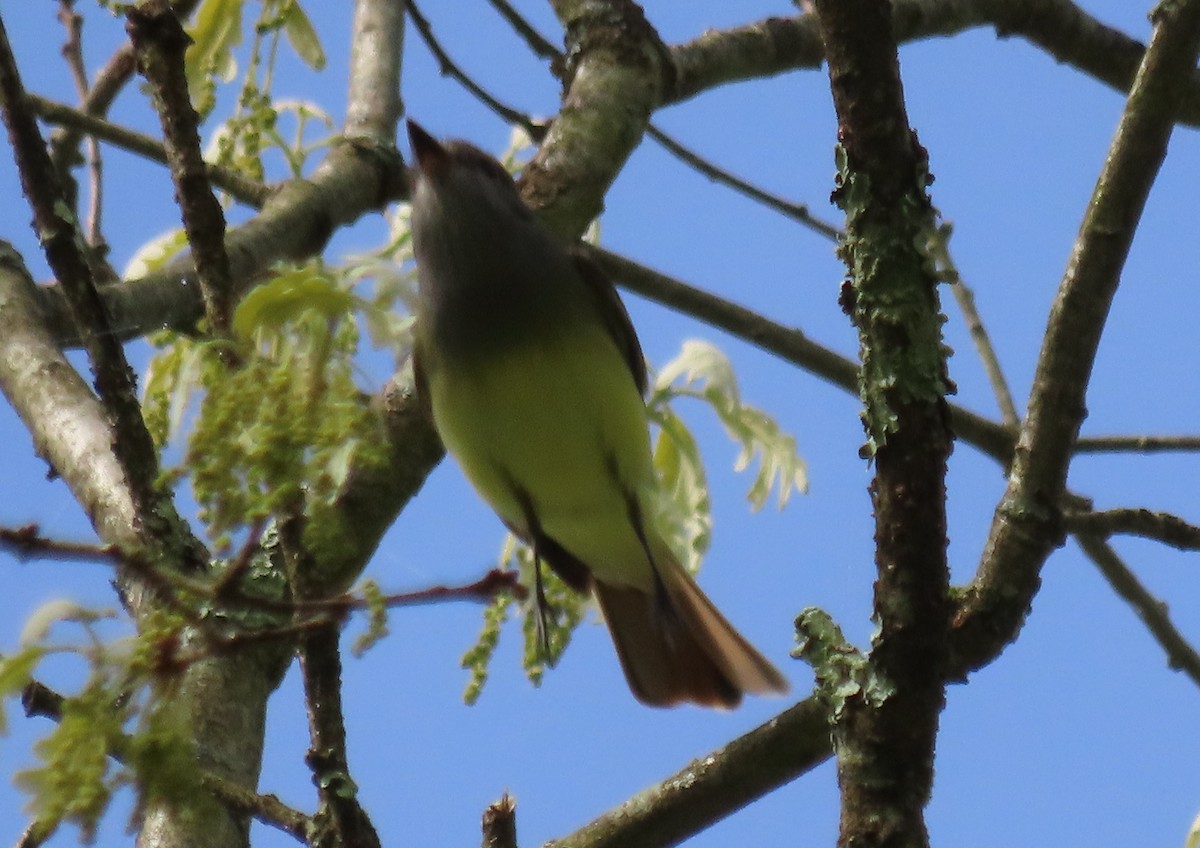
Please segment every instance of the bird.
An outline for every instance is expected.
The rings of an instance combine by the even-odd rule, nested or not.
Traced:
[[[645,399],[647,371],[638,337],[614,286],[594,263],[559,240],[522,200],[512,177],[496,159],[462,139],[440,142],[413,121],[406,123],[412,151],[411,228],[418,278],[413,353],[416,392],[446,448],[475,489],[511,531],[533,549],[538,589],[543,561],[571,590],[594,595],[631,691],[643,704],[665,707],[685,703],[727,709],[738,706],[744,694],[786,693],[788,685],[782,674],[727,621],[684,568],[656,524],[652,506],[656,488]],[[544,596],[538,591],[539,613],[544,615]]]

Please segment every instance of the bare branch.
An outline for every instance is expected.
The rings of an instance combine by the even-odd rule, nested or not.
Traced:
[[[564,28],[568,66],[564,70],[563,107],[555,118],[536,157],[525,169],[521,179],[523,197],[561,237],[577,238],[601,210],[606,191],[642,137],[653,109],[662,102],[663,94],[673,87],[669,52],[641,10],[632,0],[551,0],[554,11]]]
[[[526,43],[529,48],[539,57],[551,61],[554,71],[554,63],[561,60],[561,51],[552,43],[538,32],[530,23],[505,0],[487,0]]]
[[[889,0],[813,0],[821,28],[838,126],[838,177],[833,197],[846,216],[846,234],[838,250],[848,269],[841,303],[858,331],[861,364],[859,382],[867,441],[861,455],[874,461],[875,474],[869,488],[875,521],[874,635],[867,661],[870,682],[834,711],[832,725],[841,800],[840,845],[926,847],[929,843],[924,811],[930,797],[939,715],[945,703],[944,669],[949,625],[949,569],[947,560],[946,471],[953,442],[946,397],[950,390],[937,275],[924,248],[935,231],[935,212],[927,191],[929,162],[907,118]]]
[[[582,249],[590,256],[615,280],[629,290],[716,327],[800,367],[856,396],[858,392],[856,363],[809,339],[799,329],[784,326],[741,306],[604,249],[582,244]],[[1014,438],[1004,427],[959,406],[950,405],[951,422],[957,436],[1000,462],[1007,464]]]
[[[164,165],[168,164],[167,150],[162,143],[148,136],[34,94],[27,94],[31,109],[48,122],[77,130],[83,135],[91,136]],[[211,183],[241,202],[253,207],[261,207],[269,195],[270,188],[232,169],[206,162],[207,177]]]
[[[1200,528],[1172,514],[1144,509],[1126,508],[1097,512],[1083,511],[1066,513],[1064,519],[1066,528],[1073,533],[1082,533],[1101,538],[1116,534],[1133,535],[1155,540],[1180,550],[1187,551],[1200,550]]]
[[[133,76],[136,68],[132,46],[127,43],[117,48],[94,78],[78,110],[82,113],[97,118],[106,114],[117,96]],[[84,135],[75,125],[65,124],[51,138],[51,155],[56,171],[66,180],[70,169],[77,157],[77,148]],[[188,17],[201,0],[173,0],[172,7],[181,18]]]
[[[358,0],[354,6],[349,69],[349,86],[344,130],[347,138],[361,138],[382,146],[394,145],[398,123],[404,109],[400,99],[400,71],[404,40],[404,16],[401,4],[387,0]]]
[[[100,545],[57,540],[41,535],[39,525],[29,524],[18,528],[10,528],[0,527],[0,547],[22,562],[34,559],[65,561],[85,561],[112,565],[120,554],[112,545]]]
[[[67,37],[62,48],[62,53],[66,61],[81,102],[87,99],[89,84],[83,57],[82,36],[83,17],[74,10],[74,0],[59,0],[58,18],[67,30]],[[87,239],[95,254],[102,255],[106,251],[101,224],[103,203],[103,164],[99,145],[93,137],[88,142],[89,180],[89,208],[87,218]],[[94,254],[93,261],[99,257]]]
[[[1128,92],[1146,49],[1141,43],[1097,20],[1070,0],[898,0],[893,5],[896,39],[901,43],[954,34],[984,26],[992,26],[1000,37],[1021,37],[1065,64],[1070,65],[1119,91]],[[746,26],[706,33],[692,41],[671,49],[677,74],[675,87],[661,105],[677,102],[731,82],[771,76],[798,69],[819,67],[824,55],[814,18],[807,14],[792,18],[770,18]],[[1186,90],[1176,119],[1191,126],[1200,124],[1200,75],[1187,68],[1182,77]]]
[[[990,383],[1000,411],[1003,424],[1015,434],[1020,421],[1010,389],[991,339],[976,307],[973,291],[966,284],[961,276],[949,250],[950,225],[942,224],[930,244],[931,253],[938,264],[938,271],[949,286],[965,322]]]
[[[226,223],[223,211],[208,180],[208,168],[203,158],[198,127],[199,117],[191,104],[184,64],[184,53],[190,41],[166,0],[147,0],[127,12],[127,30],[137,55],[139,69],[150,83],[163,132],[170,170],[187,240],[190,246],[210,331],[218,336],[228,336],[231,331],[234,291],[229,260],[224,243]]]
[[[452,59],[435,36],[428,21],[413,0],[405,0],[405,6],[421,39],[433,54],[439,65],[442,75],[453,78],[478,100],[506,123],[521,126],[535,142],[545,137],[546,126],[535,121],[528,115],[501,102],[461,69]]]
[[[114,436],[101,405],[46,330],[36,305],[36,288],[11,246],[0,242],[0,327],[0,387],[31,433],[37,451],[64,480],[105,543],[127,547],[136,547],[134,508],[122,471],[111,448]]]
[[[1153,597],[1138,580],[1106,540],[1088,533],[1076,533],[1075,537],[1083,551],[1092,559],[1113,588],[1132,608],[1167,654],[1169,668],[1187,674],[1196,684],[1200,686],[1200,655],[1192,645],[1186,641],[1170,620],[1166,604]]]
[[[318,810],[314,818],[319,828],[329,834],[329,843],[364,848],[378,848],[380,842],[368,815],[359,802],[348,759],[341,687],[341,663],[339,647],[340,628],[333,622],[315,629],[299,638],[298,650],[308,721],[310,743],[305,761],[311,771],[319,802]],[[279,532],[287,564],[287,571],[293,594],[302,601],[311,598],[310,576],[320,574],[317,565],[302,545],[302,519],[290,519],[280,523]]]
[[[806,204],[797,204],[770,193],[716,166],[684,146],[652,124],[647,127],[647,134],[673,155],[711,180],[720,183],[761,204],[794,220],[835,243],[841,236],[841,229],[812,215]]]
[[[1065,491],[1067,470],[1085,411],[1085,395],[1098,345],[1125,259],[1151,186],[1160,168],[1200,50],[1200,1],[1185,0],[1157,7],[1153,35],[1090,202],[1051,313],[1006,492],[998,506],[978,574],[966,593],[956,621],[959,670],[974,669],[991,660],[1018,632],[1040,581],[1040,569],[1051,551],[1062,542],[1063,530],[1059,502]]]
[[[1126,452],[1135,453],[1190,452],[1200,451],[1200,436],[1111,436],[1109,437],[1085,437],[1078,439],[1074,447],[1076,453],[1111,453]]]
[[[113,336],[90,265],[82,247],[84,243],[32,112],[27,108],[25,92],[4,25],[0,21],[0,106],[9,134],[24,192],[34,213],[35,228],[49,264],[63,288],[72,321],[82,337],[95,377],[95,386],[115,432],[111,447],[123,471],[139,520],[151,525],[160,499],[155,488],[158,471],[157,454],[140,412],[133,374],[118,340]]]
[[[636,795],[567,837],[546,843],[545,848],[658,848],[665,845],[674,845],[824,762],[831,754],[827,712],[821,700],[810,696],[762,725],[721,748],[696,759],[670,777]]]

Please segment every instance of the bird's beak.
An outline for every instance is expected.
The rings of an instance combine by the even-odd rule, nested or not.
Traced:
[[[417,168],[423,175],[437,179],[445,172],[449,162],[449,155],[444,146],[412,120],[407,120],[407,127],[412,153]]]

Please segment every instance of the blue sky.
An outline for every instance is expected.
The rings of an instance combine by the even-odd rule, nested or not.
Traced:
[[[516,796],[520,842],[530,846],[561,835],[775,714],[790,701],[756,698],[734,713],[647,710],[629,696],[603,627],[587,626],[539,690],[519,674],[516,630],[507,632],[480,704],[463,707],[459,658],[479,628],[480,608],[461,603],[393,612],[390,638],[360,660],[345,661],[351,767],[385,844],[474,844],[482,809],[506,790]],[[1200,803],[1197,687],[1166,668],[1163,652],[1072,543],[1051,557],[1028,626],[999,660],[947,694],[929,822],[934,842],[947,845],[1180,845]],[[991,332],[1020,408],[1027,394],[1048,309],[1123,102],[1119,95],[1021,41],[981,30],[904,47],[900,55],[911,121],[931,155],[934,203],[955,226],[953,255]],[[734,359],[746,401],[768,410],[796,439],[809,467],[811,492],[779,512],[749,513],[743,496],[750,479],[731,470],[736,451],[705,409],[681,409],[699,435],[713,485],[715,537],[700,583],[730,618],[790,676],[797,699],[812,686],[808,667],[788,659],[793,616],[808,605],[826,608],[860,645],[869,640],[872,561],[869,470],[856,454],[862,438],[856,399],[719,332],[635,297],[626,297],[648,358],[662,364],[689,338],[710,339]],[[603,245],[754,308],[849,356],[856,348],[853,330],[835,302],[843,270],[826,241],[698,176],[647,141],[637,151],[609,194],[602,222]],[[1195,130],[1178,129],[1124,275],[1093,377],[1085,435],[1189,433],[1200,419],[1194,323],[1200,312],[1200,241],[1192,234],[1200,147]],[[720,165],[837,221],[827,200],[832,184],[835,123],[825,76],[808,71],[721,89],[656,115],[657,124]],[[443,463],[386,538],[366,573],[391,591],[474,579],[496,555],[503,530],[451,463]],[[554,112],[558,88],[482,2],[425,5],[448,50],[502,99],[536,115]],[[693,846],[834,844],[838,812],[834,771],[828,763],[687,843]],[[1197,519],[1198,456],[1082,457],[1072,468],[1070,485],[1102,507],[1143,506]],[[0,408],[0,438],[9,446],[0,480],[0,525],[39,521],[48,532],[85,539],[91,531],[61,484],[51,483],[7,406]],[[434,134],[464,136],[486,149],[503,150],[510,131],[447,79],[410,32],[402,90],[409,113]],[[104,567],[18,562],[0,556],[0,652],[12,647],[30,610],[56,596],[114,607]],[[178,221],[168,181],[158,168],[108,152],[109,233],[118,267],[140,243]],[[956,582],[970,579],[1004,478],[997,465],[961,443],[950,460],[950,558]],[[307,810],[313,795],[301,761],[308,737],[293,675],[273,700],[262,789]],[[1186,634],[1200,640],[1195,559],[1147,542],[1119,539],[1116,546]],[[52,4],[21,3],[3,12],[30,89],[70,101]],[[340,117],[350,3],[313,3],[331,66],[322,76],[288,64],[278,94],[316,99]],[[671,44],[719,27],[794,11],[789,2],[649,4],[648,17]],[[995,418],[996,406],[949,292],[943,295],[959,404]],[[11,166],[0,166],[0,229],[44,278]],[[29,762],[28,745],[45,726],[13,715],[0,755],[6,773]],[[1099,1],[1081,5],[1143,41],[1149,32],[1145,8]],[[23,827],[18,791],[0,782],[0,844],[11,843]],[[92,13],[89,67],[96,67],[121,33],[120,25]],[[376,244],[383,230],[378,218],[337,239],[336,250],[356,251]],[[145,124],[147,111],[133,89],[120,99],[113,118]],[[120,813],[101,833],[100,846],[127,844]],[[556,40],[557,30],[542,3],[519,3]],[[256,845],[293,845],[289,838],[259,829]],[[59,666],[52,682],[69,687],[73,669]]]

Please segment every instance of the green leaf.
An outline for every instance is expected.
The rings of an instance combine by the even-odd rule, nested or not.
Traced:
[[[712,525],[711,504],[705,470],[698,445],[688,428],[669,406],[661,405],[651,411],[652,420],[660,427],[654,448],[653,461],[660,480],[659,496],[654,502],[655,524],[667,537],[681,562],[691,572],[695,573],[710,543]]]
[[[42,604],[28,617],[19,640],[22,647],[29,647],[44,640],[48,635],[53,625],[63,621],[80,623],[86,627],[101,619],[116,618],[116,613],[111,610],[99,610],[85,607],[67,598],[56,598]]]
[[[335,320],[345,316],[354,304],[354,297],[328,275],[313,267],[307,265],[281,272],[270,281],[252,289],[237,307],[233,320],[233,329],[240,338],[251,339],[260,328],[277,330],[287,323],[295,321],[306,312],[313,312],[325,318]]]
[[[167,231],[145,243],[136,251],[127,264],[122,275],[123,279],[138,279],[163,268],[187,246],[187,238],[183,228]]]
[[[372,580],[365,580],[361,586],[361,591],[367,603],[368,628],[364,633],[357,637],[351,648],[352,656],[359,657],[389,634],[388,623],[388,611],[383,594],[378,584]]]
[[[735,462],[735,471],[747,470],[757,457],[759,464],[746,496],[755,510],[762,508],[774,490],[777,494],[778,507],[784,507],[793,491],[806,491],[807,483],[805,464],[798,454],[795,439],[781,429],[774,419],[761,410],[742,403],[736,377],[729,359],[716,347],[706,342],[692,340],[685,342],[679,356],[664,366],[656,377],[650,400],[651,416],[677,397],[689,397],[706,402],[717,415],[727,433],[741,448]]]
[[[113,692],[104,686],[92,684],[77,697],[64,700],[61,719],[49,735],[35,743],[34,752],[43,764],[18,773],[13,780],[31,796],[27,807],[32,816],[49,826],[68,820],[79,825],[86,840],[93,833],[110,800],[113,786],[109,778],[112,767],[108,752],[116,749],[122,738],[122,724],[127,716],[126,711],[114,708]]]
[[[727,398],[729,403],[737,405],[739,401],[737,381],[731,364],[722,351],[714,345],[700,340],[687,340],[683,344],[679,355],[661,368],[655,380],[653,393],[668,391],[674,382],[682,378],[685,385],[702,383],[708,391],[715,392],[717,396]]]
[[[1184,844],[1184,848],[1198,848],[1200,845],[1200,815],[1198,815],[1191,825]]]
[[[298,55],[307,65],[315,70],[324,70],[326,58],[320,43],[318,34],[298,2],[292,0],[286,3],[281,13],[285,33],[289,42]]]
[[[225,81],[232,79],[237,69],[231,52],[242,41],[242,17],[245,0],[203,0],[196,12],[189,34],[193,42],[185,55],[185,69],[189,87],[195,107],[202,115],[210,111],[214,102],[214,88],[212,82],[214,76]]]
[[[37,645],[22,649],[14,655],[0,658],[0,734],[6,734],[8,729],[3,704],[3,699],[20,693],[31,680],[35,666],[45,656],[46,651]]]
[[[480,696],[488,678],[490,663],[499,640],[502,625],[507,621],[509,608],[514,602],[513,597],[506,595],[496,595],[485,608],[482,628],[475,644],[466,651],[461,659],[460,665],[471,672],[471,676],[463,695],[464,702],[469,705],[475,704]]]

